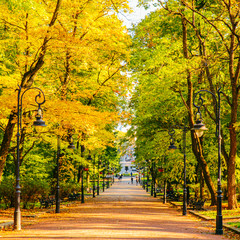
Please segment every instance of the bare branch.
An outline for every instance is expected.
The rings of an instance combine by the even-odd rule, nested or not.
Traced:
[[[212,20],[207,19],[207,17],[206,17],[198,11],[192,7],[187,4],[184,0],[180,1],[188,8],[199,15],[208,23],[216,30],[222,40],[225,47],[229,54],[230,52],[230,50],[225,42],[225,39],[223,35],[217,27],[217,26],[212,23]]]
[[[175,91],[179,93],[182,100],[184,104],[188,111],[189,113],[190,111],[190,110],[187,103],[184,98],[182,94],[182,92],[180,89],[179,91]]]
[[[2,19],[3,22],[8,25],[13,26],[24,31],[25,29],[25,28],[12,23],[8,22],[4,19]]]
[[[36,142],[35,140],[32,145],[25,153],[22,158],[21,162],[22,162],[29,152],[33,149]]]
[[[228,96],[223,92],[221,92],[226,99],[228,104],[230,104],[228,105],[232,107],[232,104],[230,100],[229,96]]]
[[[23,76],[21,86],[24,87],[30,87],[32,84],[34,80],[34,78],[36,74],[43,65],[44,63],[44,57],[47,49],[47,45],[51,37],[49,37],[50,30],[51,28],[54,24],[57,18],[57,17],[60,7],[62,0],[58,0],[56,6],[56,7],[52,16],[52,18],[50,22],[48,30],[44,39],[43,42],[42,46],[40,48],[39,56],[35,59],[37,60],[33,62],[28,72],[25,72]]]

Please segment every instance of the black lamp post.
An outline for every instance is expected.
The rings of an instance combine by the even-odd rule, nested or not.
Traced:
[[[100,179],[99,169],[99,165],[100,163],[98,159],[98,174],[97,187],[97,194],[98,196],[100,191],[99,186],[99,179],[100,181],[99,177]]]
[[[145,185],[146,181],[145,176],[145,167],[144,165],[143,172],[144,180],[142,185],[143,189],[145,189]]]
[[[105,163],[104,165],[103,174],[102,175],[103,183],[102,188],[103,186],[103,193],[105,190]]]
[[[146,187],[146,192],[148,192],[148,189],[149,179],[148,166],[147,167],[147,174]]]
[[[57,143],[57,179],[56,194],[56,208],[55,212],[58,213],[60,213],[60,196],[59,198],[60,193],[59,178],[59,167],[60,151],[60,137],[58,134]]]
[[[56,194],[56,206],[55,213],[60,213],[60,193],[59,176],[59,165],[60,153],[61,155],[60,150],[61,152],[60,143],[60,137],[58,134],[57,143],[57,177]],[[68,149],[75,149],[75,145],[74,147],[72,136],[70,139],[70,143],[69,144]]]
[[[115,176],[114,178],[115,174],[115,166],[113,169],[113,175],[112,182],[115,183]]]
[[[109,179],[109,161],[107,161],[107,166],[108,164],[106,177],[107,179],[107,190],[110,186]]]
[[[166,198],[166,188],[167,182],[166,184],[166,179],[164,179],[164,191],[163,200],[163,204],[166,204],[167,203]]]
[[[198,109],[197,114],[197,120],[192,130],[195,130],[197,136],[200,137],[202,136],[204,131],[208,130],[203,123],[201,114],[200,109],[204,102],[201,95],[202,92],[206,92],[211,94],[213,96],[216,103],[215,111],[216,113],[216,118],[215,122],[216,126],[216,136],[218,140],[218,177],[217,198],[217,206],[216,227],[216,234],[218,235],[222,235],[223,233],[223,227],[222,206],[222,200],[221,179],[221,138],[222,140],[221,133],[221,122],[220,115],[221,101],[220,94],[223,93],[219,90],[221,89],[220,87],[217,91],[217,96],[211,92],[207,90],[201,90],[197,92],[194,96],[193,101],[193,105]],[[195,104],[195,99],[197,95],[199,95],[199,99],[200,104],[199,106]]]
[[[139,170],[138,176],[139,174],[139,184],[141,185],[142,184],[141,181],[141,167]]]
[[[94,162],[92,162],[93,166],[93,198],[95,198],[95,162],[92,158],[90,154],[87,159],[87,160],[92,161]]]
[[[170,150],[174,150],[178,148],[174,145],[173,136],[175,133],[174,127],[175,128],[184,130],[183,131],[183,146],[184,164],[184,178],[183,195],[183,211],[182,215],[187,215],[187,197],[186,180],[186,147],[186,133],[188,129],[184,124],[184,126],[180,126],[176,125],[169,131],[169,135],[171,136],[171,140],[170,145],[168,149]]]
[[[156,164],[154,160],[153,165],[153,196],[156,197]]]
[[[151,162],[151,169],[150,167],[151,173],[151,177],[152,175],[151,182],[151,196],[152,196],[156,197],[155,184],[155,163],[153,159]]]
[[[81,203],[82,203],[86,202],[84,200],[84,173],[85,169],[82,165],[82,174],[81,189]]]
[[[94,174],[93,179],[93,198],[95,198],[95,167],[94,165],[93,174]]]
[[[163,199],[163,203],[166,204],[167,202],[167,197],[166,199],[167,192],[166,194],[167,188],[167,181],[165,177],[164,178],[164,188]],[[166,162],[166,156],[164,156],[164,166]],[[164,172],[164,169],[161,170]]]
[[[144,169],[144,189],[148,188],[147,187],[147,169],[145,164]]]
[[[21,220],[20,199],[21,190],[20,183],[20,140],[22,128],[22,102],[24,94],[29,90],[36,90],[39,92],[35,97],[35,101],[38,105],[38,108],[36,117],[36,121],[34,121],[33,126],[46,126],[44,121],[42,119],[42,111],[41,106],[45,101],[45,96],[43,92],[40,88],[34,87],[28,88],[21,92],[23,87],[19,86],[18,90],[17,88],[18,93],[17,110],[17,153],[16,174],[16,190],[15,201],[14,222],[14,229],[19,230],[21,230]],[[41,103],[37,99],[42,99]]]

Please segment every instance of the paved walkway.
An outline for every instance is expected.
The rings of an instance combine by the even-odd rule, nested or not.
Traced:
[[[36,219],[34,223],[23,222],[23,230],[19,231],[14,231],[0,232],[0,239],[47,239],[51,240],[62,239],[100,239],[104,240],[111,239],[117,240],[128,239],[134,240],[149,239],[190,240],[195,239],[210,240],[219,239],[217,240],[229,239],[222,236],[218,236],[214,234],[214,229],[208,223],[198,220],[191,216],[182,216],[182,212],[170,207],[168,204],[162,204],[159,199],[154,198],[150,196],[139,186],[130,184],[130,178],[125,178],[121,181],[116,183],[99,196],[94,199],[87,200],[85,204],[71,205],[70,207],[62,209],[60,214],[46,214]]]

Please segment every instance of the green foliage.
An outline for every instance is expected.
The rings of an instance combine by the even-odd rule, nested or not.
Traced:
[[[37,176],[36,176],[33,178],[31,178],[27,176],[25,176],[25,177],[21,182],[22,188],[21,195],[21,199],[23,204],[23,208],[27,208],[30,207],[30,203],[32,204],[31,207],[34,207],[34,204],[39,201],[40,198],[44,198],[48,196],[50,193],[50,186],[49,182],[46,181],[46,179],[42,179]]]
[[[8,177],[4,177],[4,178],[0,185],[0,200],[4,203],[6,208],[15,206],[14,205],[15,194],[15,190],[16,192],[14,185],[15,187],[15,180],[13,176],[6,176]]]
[[[60,189],[61,199],[63,199],[69,196],[69,194],[74,193],[72,192],[79,193],[81,189],[81,185],[79,183],[71,182],[62,182],[60,185]]]
[[[197,62],[186,62],[182,54],[181,29],[179,26],[179,18],[170,16],[162,9],[151,14],[147,17],[134,28],[133,48],[130,68],[133,72],[132,78],[135,83],[135,90],[130,103],[130,107],[134,115],[129,133],[132,138],[136,138],[136,145],[135,149],[136,155],[136,163],[139,167],[146,166],[146,160],[154,161],[158,167],[164,167],[164,173],[157,173],[159,180],[168,179],[172,181],[178,181],[182,183],[183,177],[183,156],[181,152],[169,153],[167,151],[170,141],[170,137],[167,131],[174,125],[185,125],[187,112],[185,107],[182,103],[181,95],[185,99],[187,92],[185,88],[185,67],[191,65],[193,68]],[[195,168],[196,162],[193,156],[187,151],[188,157],[188,163],[191,168],[188,173],[188,179],[195,180]],[[177,129],[175,137],[177,144],[181,149],[182,141],[182,131]],[[187,147],[191,144],[188,138]]]
[[[24,178],[32,179],[36,179],[36,175],[38,179],[44,179],[48,180],[51,175],[53,170],[56,163],[52,160],[54,160],[55,152],[53,148],[52,149],[50,144],[43,142],[39,142],[41,143],[36,144],[32,151],[27,155],[23,162],[22,161],[20,172],[21,170],[21,176]],[[27,145],[31,147],[31,142],[28,142]]]
[[[238,222],[227,222],[227,224],[237,228],[240,228],[240,223]],[[239,216],[240,215],[236,216],[239,217]]]

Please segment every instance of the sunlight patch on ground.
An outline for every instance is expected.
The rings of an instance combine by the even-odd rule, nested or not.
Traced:
[[[194,234],[188,234],[177,232],[173,233],[173,232],[162,231],[140,230],[136,230],[131,231],[124,229],[120,230],[120,229],[115,230],[113,229],[106,230],[106,229],[97,228],[94,230],[90,228],[88,229],[81,230],[77,229],[71,230],[58,229],[58,231],[51,234],[51,232],[47,231],[35,231],[33,235],[30,236],[33,237],[39,237],[38,239],[44,238],[44,236],[55,239],[58,238],[68,239],[73,238],[80,238],[78,237],[85,238],[83,237],[90,239],[96,238],[111,239],[121,238],[128,239],[135,238],[142,239],[144,238],[149,239],[150,236],[152,240],[153,239],[155,238],[162,239],[164,238],[169,239],[182,239],[186,240],[195,239],[200,239]],[[17,238],[26,238],[26,234],[18,234]],[[209,239],[202,236],[201,238],[202,240],[207,239]]]

